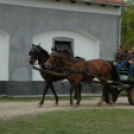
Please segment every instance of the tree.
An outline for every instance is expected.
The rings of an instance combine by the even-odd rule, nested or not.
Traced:
[[[123,49],[126,50],[131,50],[131,48],[134,44],[134,0],[129,0],[128,3],[130,6],[126,8],[128,9],[126,11],[124,14],[124,8],[122,8],[122,12],[123,16],[122,14],[121,29],[121,44]]]

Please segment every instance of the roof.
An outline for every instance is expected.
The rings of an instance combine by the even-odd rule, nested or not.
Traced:
[[[122,6],[122,4],[126,5],[128,3],[126,1],[122,0],[93,0],[96,2],[104,2],[114,4],[121,4]]]
[[[116,6],[128,6],[126,1],[124,0],[69,0],[73,3],[74,3],[78,1],[84,2],[90,5],[91,4],[93,3],[103,5],[103,6],[107,5]]]

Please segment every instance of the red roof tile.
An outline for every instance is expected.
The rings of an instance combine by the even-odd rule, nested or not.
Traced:
[[[109,3],[122,4],[127,4],[127,2],[123,0],[94,0],[94,2],[102,2],[106,3],[104,2]]]
[[[127,0],[69,0],[73,3],[76,3],[78,1],[85,2],[90,5],[90,3],[94,3],[98,4],[107,5],[120,6],[128,6],[127,2],[125,1]]]

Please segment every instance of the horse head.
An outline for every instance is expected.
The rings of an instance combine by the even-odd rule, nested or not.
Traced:
[[[56,51],[57,53],[57,48],[55,47],[51,47],[51,51]]]
[[[32,47],[29,53],[30,59],[29,58],[29,63],[33,65],[33,63],[34,65],[37,60],[38,60],[39,65],[40,64],[44,64],[49,57],[49,56],[48,52],[41,47],[39,43],[39,45],[32,44]]]
[[[38,54],[39,56],[38,52],[39,54],[39,45],[36,45],[32,44],[32,47],[30,51],[29,52],[30,60],[29,58],[29,63],[33,65],[34,63],[35,65],[35,63],[38,59]]]
[[[60,64],[64,67],[65,66],[73,60],[74,62],[74,59],[67,50],[61,50],[63,51],[59,51],[55,52],[57,51],[52,51],[52,52],[48,60],[46,61],[45,66],[46,68],[51,69],[55,66],[58,66],[56,65]]]
[[[60,63],[59,56],[58,52],[54,51],[52,51],[52,53],[50,55],[49,59],[46,61],[45,66],[47,69],[52,69],[56,67],[54,66],[56,66]]]

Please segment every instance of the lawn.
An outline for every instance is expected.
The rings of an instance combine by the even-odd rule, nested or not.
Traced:
[[[134,110],[128,109],[92,109],[80,110],[76,109],[74,110],[62,111],[43,113],[45,114],[33,115],[29,115],[18,117],[13,118],[9,120],[0,120],[0,134],[133,134],[134,132],[134,118],[133,120],[134,114]]]
[[[16,97],[4,96],[6,97],[0,97],[0,102],[24,102],[33,101],[37,101],[41,100],[41,97],[43,96],[37,97],[18,97],[20,96]],[[94,97],[90,96],[82,96],[82,99],[85,100],[96,99],[96,97],[92,96]],[[60,102],[60,100],[68,100],[71,98],[68,96],[58,96]],[[45,100],[50,100],[55,101],[55,98],[51,96],[47,96],[46,95]]]

